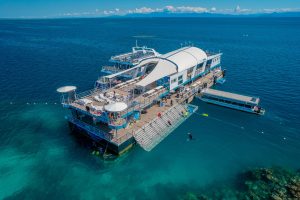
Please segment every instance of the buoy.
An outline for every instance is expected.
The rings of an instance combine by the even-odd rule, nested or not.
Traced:
[[[93,150],[92,155],[95,155],[95,151],[94,152]]]
[[[203,112],[202,116],[206,117],[210,116],[208,114],[204,113]]]
[[[100,152],[98,151],[96,151],[96,155],[99,156]]]
[[[283,137],[283,140],[286,140],[286,137]]]

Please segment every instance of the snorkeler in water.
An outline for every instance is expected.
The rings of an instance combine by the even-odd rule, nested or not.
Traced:
[[[188,141],[193,140],[193,137],[191,133],[190,132],[186,135],[188,135]]]

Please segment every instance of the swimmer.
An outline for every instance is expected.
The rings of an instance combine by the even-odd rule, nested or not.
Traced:
[[[190,132],[186,135],[188,135],[188,141],[193,140],[193,137],[191,133]]]

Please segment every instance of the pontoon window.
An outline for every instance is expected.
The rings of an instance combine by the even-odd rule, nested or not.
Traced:
[[[178,77],[178,84],[182,84],[183,82],[183,76],[182,75]]]
[[[177,83],[177,78],[175,78],[171,80],[171,84],[175,83],[176,81]]]

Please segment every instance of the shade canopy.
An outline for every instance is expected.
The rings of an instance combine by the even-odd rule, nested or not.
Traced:
[[[198,48],[194,47],[184,47],[179,49],[160,56],[160,57],[155,58],[157,62],[156,66],[155,67],[151,73],[146,76],[146,77],[136,84],[138,86],[145,87],[150,84],[164,77],[173,75],[173,74],[181,72],[196,66],[202,63],[206,60],[207,60],[207,56],[205,52],[202,50]],[[145,60],[145,62],[149,61],[151,60]]]
[[[169,76],[177,72],[176,67],[176,66],[174,63],[164,59],[160,59],[156,66],[155,67],[151,72],[150,74],[149,74],[143,79],[136,84],[138,86],[145,87],[150,84],[166,76]]]
[[[120,112],[124,110],[128,107],[126,103],[122,102],[115,102],[117,103],[112,103],[104,106],[104,109],[109,112]]]
[[[204,62],[206,59],[207,61],[207,54],[201,49],[196,47],[188,46],[189,47],[184,47],[174,51],[168,53],[161,56],[161,57],[166,59],[176,64],[178,73],[179,72],[181,72]]]
[[[76,86],[63,86],[65,87],[61,87],[57,89],[57,92],[62,93],[67,93],[73,91],[77,89]]]

